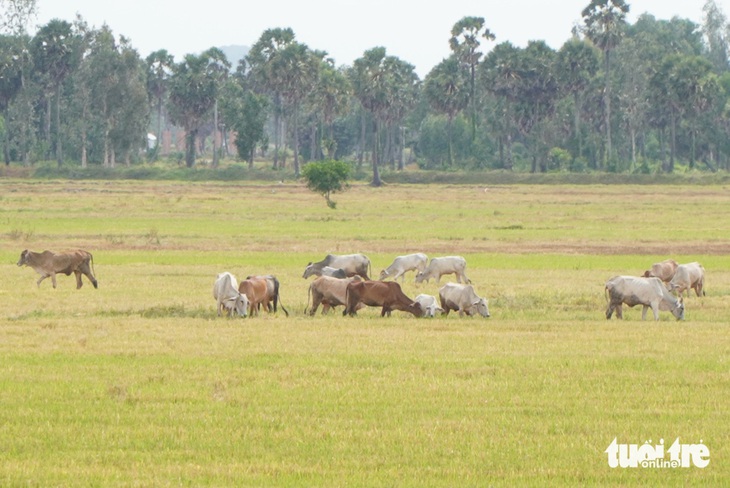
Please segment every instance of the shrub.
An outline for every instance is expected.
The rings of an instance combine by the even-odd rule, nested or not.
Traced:
[[[336,203],[330,199],[330,193],[345,191],[349,186],[346,182],[350,175],[351,167],[346,163],[341,161],[331,160],[326,160],[319,162],[311,162],[304,166],[302,173],[302,177],[306,180],[306,184],[309,189],[324,196],[328,206],[333,209],[336,207]]]

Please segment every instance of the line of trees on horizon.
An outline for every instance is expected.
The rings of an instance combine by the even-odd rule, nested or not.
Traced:
[[[36,10],[36,0],[0,0],[0,92],[1,140],[5,165],[55,159],[59,166],[69,161],[82,165],[137,164],[160,156],[147,148],[147,133],[154,133],[159,143],[163,129],[174,126],[186,134],[181,156],[187,167],[195,166],[202,154],[216,168],[228,147],[215,134],[234,133],[236,157],[252,166],[255,158],[266,157],[275,169],[290,167],[297,176],[306,161],[342,159],[373,172],[372,184],[380,186],[382,169],[399,170],[413,160],[423,169],[499,169],[524,172],[572,171],[654,172],[730,170],[730,24],[714,0],[705,1],[703,25],[679,17],[661,21],[646,13],[630,25],[625,18],[631,5],[623,0],[591,0],[582,12],[583,23],[557,51],[538,39],[523,48],[497,40],[482,17],[465,17],[456,23],[447,37],[452,53],[420,80],[411,64],[387,53],[385,47],[372,47],[349,66],[337,66],[327,53],[298,42],[291,28],[268,28],[235,67],[220,49],[214,47],[178,62],[163,48],[143,59],[125,36],[115,36],[109,27],[92,28],[79,16],[71,22],[54,18],[30,37],[23,29]]]

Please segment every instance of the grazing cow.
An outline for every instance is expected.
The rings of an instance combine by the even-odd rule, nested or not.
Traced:
[[[416,253],[397,257],[396,257],[391,265],[384,270],[381,271],[379,279],[382,281],[391,276],[395,282],[400,276],[403,283],[404,281],[404,276],[407,271],[416,270],[421,273],[426,267],[428,259],[426,255],[422,253]]]
[[[684,305],[682,299],[674,296],[670,293],[658,277],[650,277],[616,276],[607,281],[604,289],[607,296],[608,306],[605,318],[610,319],[614,310],[618,319],[623,319],[622,303],[632,307],[636,305],[643,305],[642,320],[646,319],[647,309],[651,306],[655,320],[659,320],[659,310],[670,310],[675,317],[679,320],[684,318]]]
[[[273,303],[273,312],[277,313],[277,306],[280,305],[286,316],[289,316],[288,312],[281,301],[280,294],[280,281],[273,275],[261,275],[259,276],[248,276],[246,280],[263,280],[266,284],[266,296],[263,302],[262,302],[268,312],[272,311],[271,301]],[[259,305],[260,308],[261,303]]]
[[[698,297],[705,295],[704,288],[704,281],[705,271],[702,265],[697,262],[682,264],[678,266],[674,275],[668,286],[669,291],[676,291],[681,298],[684,291],[688,291],[687,295],[689,296],[689,289],[694,289]]]
[[[330,309],[340,305],[346,305],[346,295],[347,285],[355,281],[362,281],[361,276],[357,275],[349,278],[341,279],[325,276],[318,277],[310,284],[308,292],[308,304],[304,312],[306,314],[309,307],[309,300],[311,296],[312,306],[308,313],[313,316],[321,303],[323,305],[322,314],[328,313]],[[358,309],[364,307],[364,304],[359,304]]]
[[[314,263],[310,262],[304,270],[303,279],[313,275],[322,275],[322,269],[327,266],[334,268],[340,268],[345,272],[347,277],[358,275],[367,280],[369,280],[368,274],[370,270],[370,260],[364,254],[336,255],[328,254],[322,261]]]
[[[421,304],[421,307],[424,311],[424,317],[435,317],[437,312],[442,313],[444,312],[444,309],[440,307],[437,301],[436,297],[426,294],[420,294],[415,297],[415,301]]]
[[[420,304],[411,299],[404,294],[399,284],[395,282],[371,281],[364,281],[360,282],[354,282],[347,285],[346,300],[346,308],[342,315],[355,316],[358,304],[361,302],[368,306],[378,307],[382,307],[381,316],[390,315],[391,310],[399,310],[411,313],[417,317],[423,317],[423,310]]]
[[[214,284],[213,291],[213,296],[217,303],[217,313],[220,317],[224,308],[229,317],[234,313],[244,317],[247,315],[247,310],[249,306],[249,301],[247,296],[239,292],[236,278],[229,272],[217,274],[217,278]]]
[[[444,315],[448,315],[451,310],[458,311],[460,317],[464,314],[470,316],[479,314],[486,318],[490,317],[487,299],[480,297],[476,294],[472,285],[448,283],[439,289],[439,296]]]
[[[21,254],[17,265],[20,266],[26,265],[32,267],[35,271],[41,275],[37,282],[38,287],[43,280],[50,276],[52,280],[53,288],[57,287],[56,274],[62,273],[68,276],[73,272],[75,275],[78,289],[82,287],[82,274],[88,278],[95,288],[98,288],[98,283],[92,271],[93,267],[93,256],[89,252],[79,249],[57,253],[46,250],[41,253],[33,252],[26,249]]]
[[[465,258],[458,256],[442,257],[432,258],[427,267],[416,275],[416,283],[421,283],[425,280],[427,282],[432,278],[436,278],[437,285],[442,275],[449,274],[456,274],[457,282],[462,283],[472,283],[465,274],[466,262]]]
[[[268,285],[266,280],[253,278],[255,279],[250,279],[242,280],[238,286],[238,290],[241,294],[245,294],[249,300],[249,317],[257,316],[261,305],[267,306],[268,294]]]
[[[661,262],[653,264],[650,270],[645,271],[642,277],[656,277],[660,279],[665,283],[669,283],[673,278],[679,264],[674,259],[668,259]]]

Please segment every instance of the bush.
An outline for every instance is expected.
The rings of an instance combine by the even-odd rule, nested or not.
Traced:
[[[333,160],[326,160],[319,162],[311,162],[305,165],[302,171],[302,177],[306,180],[306,184],[309,189],[324,196],[328,206],[333,209],[336,207],[336,203],[330,199],[330,193],[345,191],[349,186],[346,182],[350,175],[351,167],[345,162]]]

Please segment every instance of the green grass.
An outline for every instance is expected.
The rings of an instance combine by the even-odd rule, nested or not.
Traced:
[[[500,187],[392,185],[382,190],[358,186],[338,196],[338,210],[327,209],[320,197],[296,185],[236,185],[201,183],[0,180],[0,465],[0,486],[485,486],[726,485],[729,480],[730,341],[726,341],[730,312],[730,198],[723,187],[504,186]],[[309,282],[300,278],[306,263],[330,252],[365,252],[372,259],[375,276],[398,254],[417,251],[436,255],[463,254],[476,290],[489,299],[491,319],[449,317],[426,320],[399,313],[381,320],[378,310],[366,309],[354,318],[303,315]],[[664,311],[659,322],[640,322],[641,309],[628,309],[624,321],[605,321],[603,285],[614,274],[641,274],[652,262],[671,256],[681,261],[700,260],[707,270],[707,297],[686,299],[686,321],[678,322]],[[239,276],[271,272],[280,278],[284,303],[291,313],[250,319],[217,319],[211,290],[216,273],[226,270]],[[702,441],[711,449],[710,464],[706,469],[609,469],[604,451],[615,437],[624,443],[665,440]],[[35,272],[15,265],[21,250],[76,247],[92,251],[100,287],[75,290],[73,277],[61,276],[54,291],[48,279],[37,289]],[[438,292],[436,283],[416,287],[410,273],[403,288],[408,295]]]

